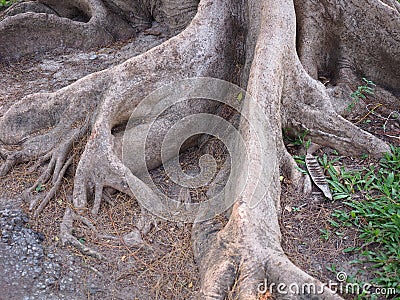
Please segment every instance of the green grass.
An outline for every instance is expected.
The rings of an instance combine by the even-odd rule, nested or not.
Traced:
[[[367,78],[362,78],[362,79],[365,83],[364,85],[358,86],[357,90],[350,94],[353,100],[348,106],[346,110],[351,111],[354,107],[360,100],[361,99],[366,99],[368,94],[373,96],[374,92],[374,87],[376,86],[372,81],[365,79]]]
[[[309,132],[308,130],[302,131],[304,132],[299,133],[293,137],[293,133],[291,134],[290,135],[291,131],[289,129],[285,128],[284,127],[282,131],[283,137],[285,142],[289,143],[293,146],[300,146],[304,145],[304,146],[307,150],[311,143],[311,139],[305,139]]]
[[[3,7],[8,7],[10,6],[18,0],[0,0],[0,8]]]
[[[352,263],[360,263],[367,266],[375,278],[370,282],[376,286],[388,288],[395,287],[400,294],[400,194],[399,190],[400,184],[400,148],[391,146],[392,153],[383,155],[378,167],[372,166],[359,171],[348,171],[344,168],[334,168],[335,161],[329,161],[326,156],[319,160],[330,177],[328,181],[332,192],[334,201],[343,201],[347,209],[334,211],[330,224],[334,227],[340,227],[344,226],[353,227],[357,230],[359,238],[363,243],[361,247],[344,249],[344,252],[359,252],[361,259]]]

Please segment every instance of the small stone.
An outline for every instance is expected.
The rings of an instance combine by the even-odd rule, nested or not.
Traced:
[[[90,293],[91,295],[104,291],[101,288],[93,284],[91,284],[88,288],[89,295]]]
[[[40,282],[36,285],[39,289],[42,289],[40,290],[46,289],[46,285],[44,283]]]
[[[123,239],[125,243],[129,246],[135,246],[139,245],[143,243],[143,240],[140,233],[138,229],[135,229],[135,230],[123,236]]]
[[[49,277],[45,279],[45,283],[47,286],[54,285],[56,281],[53,277]]]

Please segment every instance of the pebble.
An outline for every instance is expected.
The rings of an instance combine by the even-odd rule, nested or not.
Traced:
[[[0,211],[0,226],[1,230],[0,243],[0,268],[2,271],[2,276],[0,276],[0,289],[3,296],[10,300],[18,299],[29,300],[52,300],[71,299],[71,293],[74,292],[79,281],[78,271],[73,262],[68,261],[68,272],[67,276],[62,277],[62,273],[64,269],[60,262],[62,257],[52,252],[45,254],[45,250],[43,245],[44,235],[34,231],[28,227],[29,218],[20,210],[13,210],[5,209]],[[63,290],[68,291],[68,293],[62,294]]]

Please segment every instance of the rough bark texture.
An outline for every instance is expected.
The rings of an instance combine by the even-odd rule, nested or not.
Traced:
[[[174,1],[148,0],[143,1],[99,0],[70,0],[66,1],[46,0],[39,1],[25,1],[16,3],[0,15],[0,60],[15,60],[26,54],[38,53],[59,48],[75,48],[88,49],[106,45],[116,40],[132,38],[139,31],[150,27],[153,21],[162,22],[168,30],[179,30],[186,26],[195,13],[198,0]]]
[[[282,127],[300,131],[308,130],[313,141],[348,154],[369,153],[376,156],[390,150],[385,143],[354,125],[341,116],[345,111],[351,84],[362,77],[372,79],[387,97],[383,100],[388,109],[398,106],[400,83],[400,8],[396,0],[320,1],[300,0],[266,1],[252,0],[230,1],[214,0],[190,1],[166,1],[70,0],[64,2],[54,1],[23,2],[12,7],[0,17],[0,59],[11,60],[36,51],[46,51],[59,47],[94,47],[118,39],[133,36],[136,31],[149,27],[154,19],[172,29],[183,29],[197,9],[197,13],[186,29],[166,42],[113,68],[92,74],[54,93],[29,95],[11,107],[0,119],[0,154],[6,160],[0,169],[0,174],[5,174],[16,164],[36,159],[41,163],[48,162],[48,167],[37,183],[52,181],[53,188],[41,203],[32,202],[31,208],[39,213],[55,193],[68,166],[73,160],[71,149],[74,142],[88,135],[75,175],[73,202],[74,208],[87,208],[89,198],[94,198],[93,213],[98,211],[105,186],[130,194],[126,176],[136,176],[120,161],[121,135],[111,133],[113,128],[125,123],[137,104],[155,89],[178,80],[193,77],[213,77],[236,83],[249,92],[268,119],[269,128],[263,128],[274,154],[268,163],[273,175],[265,178],[263,196],[256,208],[252,207],[252,188],[258,184],[258,178],[250,176],[247,188],[238,198],[231,210],[227,225],[219,228],[212,220],[195,224],[193,234],[194,252],[199,265],[202,283],[198,299],[223,299],[233,287],[237,299],[258,299],[257,286],[266,278],[271,282],[291,284],[321,283],[293,265],[287,258],[280,245],[279,212],[280,187],[279,174],[284,172],[297,185],[301,186],[303,180],[282,142]],[[158,120],[151,137],[153,151],[147,155],[149,168],[157,167],[161,162],[158,146],[168,129],[167,124],[177,118],[201,112],[211,112],[217,108],[209,102],[198,101],[197,105],[177,107]],[[79,246],[71,232],[73,213],[67,210],[62,229],[62,239]],[[242,125],[250,160],[258,161],[255,137]],[[320,299],[341,299],[325,287]],[[317,80],[322,76],[329,78],[331,83],[325,85]],[[305,295],[289,294],[284,297],[296,299]],[[237,66],[241,67],[240,79],[236,78]],[[95,255],[91,250],[80,246],[82,251]]]

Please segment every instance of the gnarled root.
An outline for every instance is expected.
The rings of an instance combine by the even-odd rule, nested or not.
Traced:
[[[314,294],[319,291],[318,299],[342,299],[323,284],[293,265],[286,256],[280,246],[280,233],[277,214],[280,210],[278,170],[274,170],[269,176],[260,176],[247,181],[246,189],[239,195],[226,226],[218,225],[210,221],[195,225],[193,234],[194,253],[199,265],[202,282],[198,299],[224,299],[230,293],[234,293],[235,299],[258,299],[260,286],[268,290],[269,286],[262,286],[266,283],[275,285],[284,284],[287,288],[281,294],[276,289],[272,289],[272,295],[286,299],[300,299],[307,294]],[[287,1],[280,2],[278,6],[271,1],[261,6],[261,17],[260,24],[253,24],[258,28],[275,28],[269,35],[261,33],[258,37],[251,68],[247,90],[264,110],[270,123],[271,128],[263,128],[271,143],[275,142],[278,150],[282,149],[276,153],[280,168],[292,178],[299,178],[294,162],[280,146],[280,138],[281,126],[308,131],[313,141],[319,144],[329,146],[350,154],[369,153],[376,155],[389,151],[389,147],[382,141],[355,126],[335,112],[325,86],[307,74],[305,67],[313,74],[312,69],[302,65],[294,49],[294,31],[290,31],[293,36],[288,33],[287,27],[271,25],[269,20],[280,19],[279,24],[287,24],[293,29],[292,5]],[[249,133],[246,138],[250,160],[254,159],[256,169],[259,162],[254,144],[256,137]],[[257,180],[261,180],[264,194],[256,206],[252,202],[254,186],[259,187]],[[281,43],[272,41],[276,37],[286,40],[289,50],[278,47]],[[268,168],[277,168],[272,155],[267,162]],[[265,91],[270,91],[266,107],[264,101]],[[302,290],[302,287],[314,287],[313,291]],[[288,289],[292,285],[299,288]]]
[[[125,177],[128,172],[123,164],[114,152],[111,132],[105,132],[100,128],[94,127],[92,134],[89,138],[84,151],[80,159],[75,176],[74,183],[73,202],[75,207],[81,209],[87,207],[88,197],[94,196],[94,202],[92,210],[92,214],[97,214],[101,203],[104,187],[111,187],[124,193],[132,195]]]
[[[242,201],[234,205],[228,224],[221,230],[222,225],[218,222],[210,221],[197,224],[193,227],[194,251],[202,278],[201,290],[196,299],[226,299],[227,293],[232,293],[232,299],[257,299],[267,293],[280,299],[299,299],[309,294],[321,297],[317,299],[342,299],[318,280],[310,276],[289,261],[280,246],[279,233],[273,231],[275,226],[271,220],[276,216],[262,204],[255,208],[251,208]]]
[[[41,53],[55,49],[73,48],[86,50],[106,45],[118,40],[132,38],[141,30],[151,27],[152,21],[156,20],[168,28],[174,31],[183,29],[189,23],[196,11],[198,1],[194,0],[176,1],[164,0],[158,9],[154,9],[154,3],[147,1],[132,1],[128,3],[121,1],[95,0],[69,0],[65,1],[51,0],[43,0],[18,3],[12,6],[0,15],[0,60],[12,61],[24,55],[34,53]]]
[[[96,232],[95,228],[89,220],[75,213],[71,208],[67,207],[60,227],[60,233],[61,241],[64,245],[69,244],[73,246],[85,254],[99,259],[104,259],[103,255],[96,251],[88,247],[84,246],[76,237],[72,235],[73,227],[73,223],[75,220],[80,221],[90,228],[94,234]]]
[[[113,126],[125,122],[141,99],[158,87],[167,84],[171,81],[171,76],[175,80],[192,77],[196,74],[203,75],[225,76],[217,69],[218,64],[225,59],[224,54],[218,51],[227,37],[223,26],[216,29],[217,34],[214,39],[210,41],[207,31],[208,22],[213,22],[202,17],[210,10],[218,11],[217,17],[221,20],[230,18],[229,12],[222,8],[226,5],[214,3],[209,6],[205,4],[199,6],[199,14],[194,20],[195,28],[189,28],[176,37],[138,57],[132,59],[114,69],[116,75],[111,83],[110,88],[104,95],[104,100],[97,110],[97,117],[94,122],[87,144],[78,164],[74,182],[73,203],[76,208],[87,208],[89,197],[94,199],[92,213],[96,214],[100,207],[104,187],[110,187],[132,196],[128,183],[128,177],[137,175],[141,170],[135,170],[134,163],[131,171],[121,161],[118,138],[112,135],[111,131]],[[161,141],[167,129],[164,123],[169,121],[167,116],[155,122],[154,127],[160,129],[148,137],[153,143],[162,145],[154,141]],[[196,45],[207,43],[207,52],[215,53],[206,60],[198,59]],[[159,166],[158,150],[157,146],[147,155],[153,159],[147,162],[153,168]],[[207,109],[203,104],[178,112],[190,115],[194,111]],[[126,86],[131,80],[135,80],[137,84]],[[139,144],[133,147],[138,147],[137,153],[141,153],[140,149],[143,145]],[[178,45],[184,51],[177,54]],[[177,111],[173,109],[170,116],[174,116]],[[142,82],[146,82],[146,89],[143,89]],[[143,234],[145,226],[140,226]],[[212,105],[208,110],[213,109]],[[157,69],[157,73],[152,72]]]
[[[53,188],[48,195],[53,194],[72,158],[70,151],[72,141],[82,137],[88,131],[90,135],[76,171],[72,201],[75,209],[86,209],[93,197],[92,214],[99,212],[105,186],[131,195],[127,182],[140,176],[140,171],[133,160],[129,167],[122,163],[118,148],[118,138],[112,134],[112,129],[127,122],[133,111],[145,97],[158,88],[181,79],[205,76],[226,79],[231,78],[237,60],[245,59],[243,83],[253,100],[243,99],[243,112],[248,113],[247,122],[242,121],[240,128],[248,157],[234,166],[240,170],[251,170],[242,191],[233,197],[235,203],[226,226],[209,221],[195,225],[193,234],[195,255],[200,267],[201,283],[200,299],[223,299],[230,291],[236,294],[238,299],[257,299],[260,285],[265,282],[304,285],[314,284],[318,290],[323,290],[323,299],[342,299],[317,281],[293,265],[284,254],[280,244],[280,231],[278,218],[280,209],[280,171],[285,172],[294,183],[302,181],[293,161],[284,148],[281,134],[283,126],[308,131],[313,141],[349,154],[368,153],[378,155],[389,150],[385,143],[360,129],[339,115],[334,108],[328,90],[317,79],[320,67],[311,65],[315,57],[298,59],[296,48],[296,17],[293,1],[262,1],[250,0],[246,6],[239,1],[205,0],[200,2],[198,13],[186,30],[162,44],[113,68],[93,74],[56,93],[35,95],[22,101],[10,109],[0,120],[0,138],[3,148],[2,153],[7,159],[1,170],[4,175],[15,164],[34,158],[51,161],[39,181],[49,181],[52,173]],[[147,155],[150,168],[156,168],[161,162],[160,146],[168,128],[177,118],[201,112],[211,112],[216,108],[200,100],[193,105],[171,107],[158,116],[148,137],[153,147]],[[86,254],[101,257],[80,243],[72,234],[73,221],[79,219],[94,230],[92,224],[68,208],[61,226],[62,241],[73,244]],[[384,83],[393,84],[387,68],[382,71]],[[286,298],[302,298],[298,292],[289,290]],[[139,142],[131,147],[140,154],[143,144]],[[17,144],[22,148],[14,153],[6,148]],[[374,59],[369,67],[364,69],[367,74],[378,62]],[[247,38],[236,32],[237,28],[249,33]],[[246,53],[231,51],[240,46],[246,49]],[[72,125],[87,119],[89,115],[90,120],[77,127]],[[49,198],[45,198],[38,206],[41,210]],[[138,225],[138,230],[147,231],[145,226]],[[398,12],[393,9],[389,13],[398,17]],[[41,129],[50,129],[48,133],[41,134]],[[390,43],[390,39],[382,38],[382,42]],[[153,103],[144,109],[151,111]],[[241,27],[245,19],[247,24],[246,28]],[[221,180],[226,176],[221,172]],[[10,127],[14,133],[8,133]],[[393,73],[398,76],[398,69]],[[142,124],[140,119],[137,128]]]
[[[9,109],[0,119],[0,132],[1,152],[5,162],[0,168],[0,174],[5,175],[14,165],[37,159],[36,168],[44,163],[49,162],[47,167],[32,188],[25,193],[26,198],[33,198],[29,209],[34,209],[37,204],[42,193],[31,197],[37,187],[42,186],[51,181],[52,187],[46,192],[46,196],[40,202],[35,212],[36,217],[60,187],[64,174],[74,158],[72,152],[74,144],[80,141],[87,133],[91,126],[91,116],[97,104],[97,93],[105,87],[104,81],[107,77],[107,73],[101,72],[89,76],[57,92],[45,94],[41,93],[30,95],[22,99]],[[84,87],[77,89],[75,86],[82,82]],[[84,85],[90,80],[91,85]],[[14,151],[9,150],[14,148]]]
[[[48,1],[21,3],[11,7],[0,18],[0,60],[14,60],[24,55],[36,52],[43,52],[58,48],[69,48],[88,49],[105,45],[119,39],[132,37],[135,33],[135,29],[122,19],[113,13],[109,11],[102,1],[98,0],[69,0],[67,1]]]
[[[298,63],[298,67],[289,79],[289,82],[295,82],[298,84],[297,89],[290,88],[287,92],[282,101],[286,109],[283,110],[285,120],[290,128],[297,128],[300,132],[306,130],[313,141],[320,145],[329,146],[336,149],[340,152],[352,155],[357,155],[360,153],[368,153],[375,156],[379,156],[386,152],[390,152],[390,148],[386,143],[348,121],[341,116],[334,110],[328,93],[326,89],[322,84],[308,76],[308,75]],[[297,99],[297,101],[293,103],[293,99]]]
[[[62,177],[72,160],[71,145],[88,132],[90,133],[86,146],[78,164],[74,180],[73,203],[76,208],[86,208],[90,199],[94,198],[92,213],[96,214],[99,210],[105,187],[110,187],[132,196],[127,183],[126,176],[133,176],[126,166],[122,164],[115,141],[117,138],[111,133],[114,126],[126,123],[130,115],[140,101],[151,92],[159,87],[180,79],[198,76],[226,77],[232,68],[221,69],[220,65],[226,60],[230,60],[232,54],[222,51],[229,40],[236,37],[227,24],[233,21],[228,5],[222,2],[214,3],[206,1],[199,6],[199,13],[185,31],[161,45],[116,67],[90,75],[55,93],[47,94],[35,94],[23,99],[11,108],[0,120],[1,140],[5,146],[21,144],[21,151],[14,153],[5,153],[8,159],[2,167],[2,174],[7,173],[13,165],[35,158],[42,162],[49,161],[47,168],[29,192],[34,191],[37,186],[51,180],[53,185],[36,210],[36,216],[54,195],[60,184]],[[157,121],[154,127],[162,129],[152,135],[155,144],[160,141],[166,129],[164,122],[168,122],[168,116]],[[71,233],[66,234],[71,217],[66,217],[63,227],[64,234],[71,243],[73,237]],[[193,107],[195,111],[215,108],[204,103]],[[213,24],[214,36],[210,39],[209,32],[210,24]],[[172,108],[170,117],[174,118],[174,114],[182,107]],[[151,163],[155,168],[159,162],[157,158]],[[37,199],[31,203],[32,210],[38,203]],[[198,53],[199,46],[203,49],[204,55]],[[39,133],[45,129],[51,130],[46,134]],[[192,114],[190,107],[184,114]],[[9,134],[8,128],[13,128],[13,134]],[[146,87],[142,88],[145,81]],[[79,124],[84,119],[84,124]],[[32,151],[33,146],[37,147]]]
[[[46,155],[40,158],[36,165],[37,166],[49,160],[49,162],[46,169],[30,189],[26,191],[26,198],[33,198],[28,209],[33,210],[37,204],[39,198],[35,197],[32,197],[32,194],[39,186],[46,185],[51,180],[52,188],[46,192],[46,196],[40,202],[34,213],[34,218],[39,215],[61,186],[62,180],[68,168],[73,162],[75,154],[71,154],[73,144],[77,142],[87,133],[89,122],[87,119],[83,126],[72,131],[71,137],[63,141],[61,145],[54,149]]]

